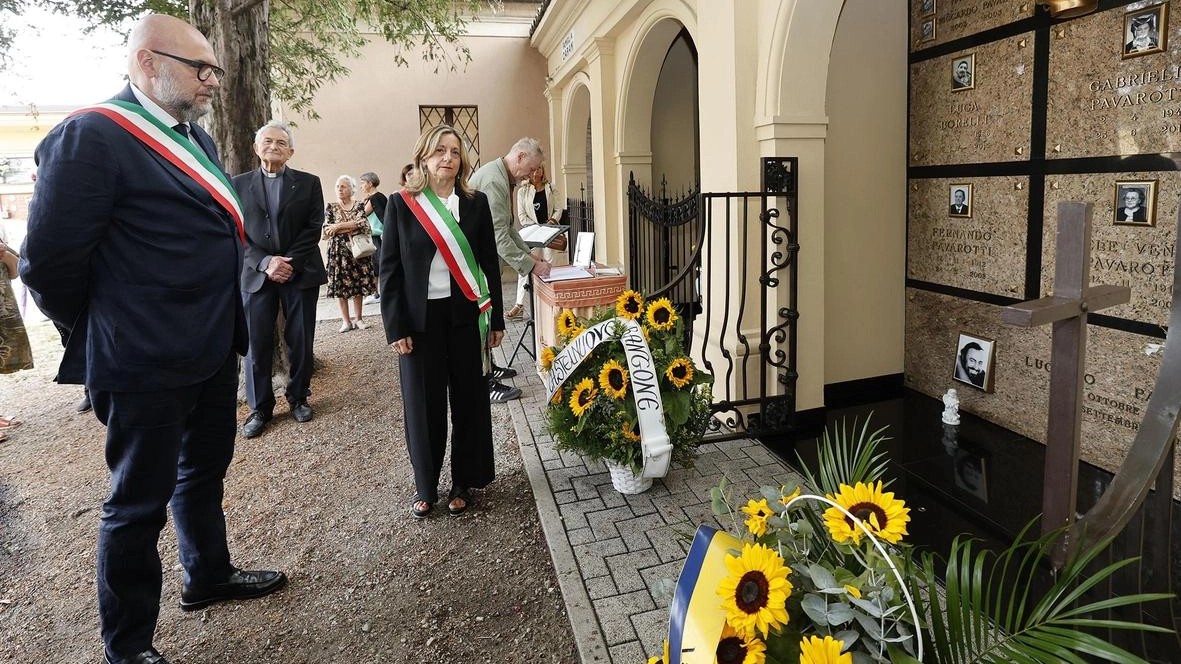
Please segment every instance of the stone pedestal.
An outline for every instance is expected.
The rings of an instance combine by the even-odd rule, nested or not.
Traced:
[[[550,282],[534,279],[535,305],[534,314],[538,349],[556,344],[558,337],[555,321],[563,309],[569,309],[579,318],[591,318],[602,306],[614,307],[616,301],[626,288],[627,282],[626,274],[613,276],[596,276],[592,278]]]

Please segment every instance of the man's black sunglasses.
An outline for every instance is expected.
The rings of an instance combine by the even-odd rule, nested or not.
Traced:
[[[217,66],[199,61],[188,59],[168,53],[155,50],[149,49],[152,53],[168,57],[197,69],[197,79],[202,82],[207,81],[211,74],[216,74],[219,80],[224,78],[226,73],[225,70]]]

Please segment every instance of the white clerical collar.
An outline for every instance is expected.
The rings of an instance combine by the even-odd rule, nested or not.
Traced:
[[[178,124],[184,124],[189,127],[189,123],[180,123],[144,93],[132,82],[130,86],[134,96],[143,108],[150,114],[170,128]]]
[[[271,173],[265,170],[265,168],[260,167],[260,170],[265,178],[272,179],[282,176],[285,171],[286,166],[281,167],[280,171],[276,173]]]

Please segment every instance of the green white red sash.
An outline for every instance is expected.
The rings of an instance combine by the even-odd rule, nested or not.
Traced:
[[[480,312],[479,325],[482,349],[486,344],[490,322],[490,309],[492,304],[486,278],[467,239],[452,214],[434,192],[427,187],[421,192],[414,196],[404,190],[399,192],[404,201],[432,240],[464,296],[471,301],[476,302]],[[490,360],[485,353],[485,363]]]
[[[112,100],[76,110],[70,116],[91,112],[102,114],[115,122],[199,184],[229,213],[236,223],[240,240],[245,245],[242,208],[238,196],[223,172],[193,143],[149,113],[140,105],[120,100]]]

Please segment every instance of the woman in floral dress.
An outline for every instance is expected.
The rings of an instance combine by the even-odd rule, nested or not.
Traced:
[[[350,237],[356,233],[370,234],[371,230],[364,216],[364,203],[354,199],[357,187],[356,181],[348,175],[342,175],[337,179],[336,186],[338,200],[327,205],[323,238],[329,240],[327,255],[328,297],[338,298],[342,322],[339,332],[343,333],[353,329],[366,329],[370,326],[362,319],[362,298],[376,292],[376,272],[372,256],[354,260],[349,244]],[[353,301],[355,315],[350,319],[349,300]]]

